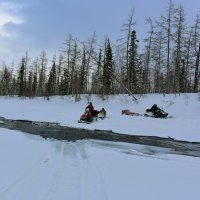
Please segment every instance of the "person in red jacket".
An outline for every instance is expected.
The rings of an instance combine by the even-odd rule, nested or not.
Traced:
[[[93,107],[92,102],[90,102],[88,106],[87,106],[85,110],[90,112],[92,116],[93,117],[97,117],[97,116],[99,112],[100,111],[94,110],[94,105]]]
[[[92,102],[90,102],[88,106],[87,106],[85,110],[89,110],[91,114],[93,113],[94,109],[93,104],[92,106]]]

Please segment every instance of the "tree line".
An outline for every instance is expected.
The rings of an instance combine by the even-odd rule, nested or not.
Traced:
[[[199,92],[199,86],[200,72],[199,68],[200,56],[200,16],[198,13],[194,22],[190,25],[187,24],[185,11],[183,5],[175,6],[172,0],[169,0],[165,13],[161,15],[159,21],[154,21],[150,18],[146,19],[146,25],[149,27],[146,36],[142,42],[144,47],[139,51],[139,42],[137,38],[136,22],[134,19],[134,10],[131,11],[126,22],[122,26],[122,30],[123,37],[116,41],[116,43],[111,43],[110,37],[105,37],[105,40],[98,46],[95,33],[86,41],[82,42],[70,35],[64,42],[58,57],[54,56],[50,63],[45,51],[42,51],[39,56],[31,60],[27,51],[16,68],[18,69],[14,72],[15,66],[8,66],[4,63],[0,72],[0,95],[17,95],[21,97],[30,97],[43,96],[48,98],[54,95],[73,95],[78,101],[81,94],[97,94],[103,98],[108,95],[123,93],[139,94],[152,93],[180,93]]]

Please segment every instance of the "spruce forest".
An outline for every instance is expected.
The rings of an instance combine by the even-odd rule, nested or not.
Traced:
[[[0,69],[0,95],[16,95],[20,97],[30,97],[43,96],[47,98],[54,95],[71,95],[75,97],[77,101],[80,99],[80,94],[97,94],[103,98],[108,95],[124,93],[140,94],[153,93],[196,93],[200,91],[199,86],[200,72],[199,68],[200,58],[200,14],[197,14],[193,24],[187,24],[186,16],[183,5],[175,6],[171,0],[167,3],[165,13],[162,13],[158,21],[153,21],[149,16],[144,25],[148,27],[148,31],[143,41],[138,41],[136,22],[134,19],[134,9],[129,13],[127,20],[122,26],[121,32],[122,38],[113,43],[112,38],[106,37],[104,41],[97,43],[97,36],[95,32],[90,36],[88,40],[83,42],[69,34],[63,43],[58,55],[48,58],[45,51],[39,52],[38,57],[31,59],[27,51],[16,66],[8,66],[5,62]]]

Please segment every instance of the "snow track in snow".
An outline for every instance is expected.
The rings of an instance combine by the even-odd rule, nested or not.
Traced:
[[[34,161],[31,163],[22,162],[27,166],[22,166],[24,170],[18,173],[4,188],[0,193],[0,200],[25,200],[30,199],[30,194],[34,195],[34,199],[41,200],[66,200],[69,196],[71,200],[108,200],[109,198],[106,190],[107,186],[105,181],[106,177],[99,164],[98,159],[92,153],[94,149],[99,149],[102,155],[108,152],[115,152],[121,154],[128,154],[131,156],[146,157],[164,160],[168,159],[167,156],[162,157],[162,154],[167,154],[171,151],[167,149],[149,146],[124,143],[115,143],[107,141],[89,140],[82,140],[74,142],[70,142],[53,140],[48,140],[44,142],[47,146],[48,152],[45,148],[41,153],[41,155],[35,152]],[[12,166],[8,168],[12,170]]]
[[[93,161],[92,163],[90,159],[88,156],[86,151],[88,143],[85,141],[86,142],[81,142],[81,145],[76,145],[77,148],[79,152],[80,157],[79,158],[81,162],[82,180],[81,178],[82,184],[82,196],[83,196],[85,200],[88,199],[103,200],[107,200],[106,192],[103,180],[100,169],[98,167]],[[89,141],[89,146],[91,145]]]
[[[89,143],[84,144],[84,142],[78,142],[74,143],[70,142],[62,142],[54,141],[51,151],[47,152],[40,157],[33,165],[25,170],[25,172],[12,182],[10,184],[4,191],[0,192],[0,200],[25,200],[29,199],[31,193],[34,195],[34,199],[41,200],[53,200],[57,199],[62,200],[66,200],[69,195],[70,200],[86,200],[90,199],[101,200],[106,200],[106,194],[99,168],[95,164],[90,162],[85,147]]]

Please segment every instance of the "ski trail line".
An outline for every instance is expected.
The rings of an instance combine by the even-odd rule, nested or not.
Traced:
[[[79,152],[79,157],[80,161],[81,171],[82,176],[81,177],[82,195],[83,199],[81,200],[107,200],[107,197],[105,187],[101,173],[97,165],[94,164],[96,163],[91,162],[89,157],[88,157],[86,149],[87,149],[88,145],[92,145],[91,144],[90,142],[83,141],[85,142],[81,142],[78,144],[76,146]]]
[[[73,200],[79,200],[81,199],[80,190],[80,164],[78,159],[77,158],[77,149],[76,149],[74,144],[70,142],[63,142],[62,145],[62,149],[61,153],[60,158],[56,164],[58,166],[53,172],[53,174],[44,194],[42,200],[56,200],[54,199],[64,200],[68,199]]]
[[[99,168],[93,160],[88,156],[87,152],[87,148],[90,148],[91,142],[86,141],[70,142],[51,141],[53,147],[50,149],[41,156],[39,158],[36,162],[23,173],[4,190],[0,194],[0,200],[30,200],[34,199],[41,200],[64,200],[68,199],[73,200],[108,200],[106,193],[103,177]]]

